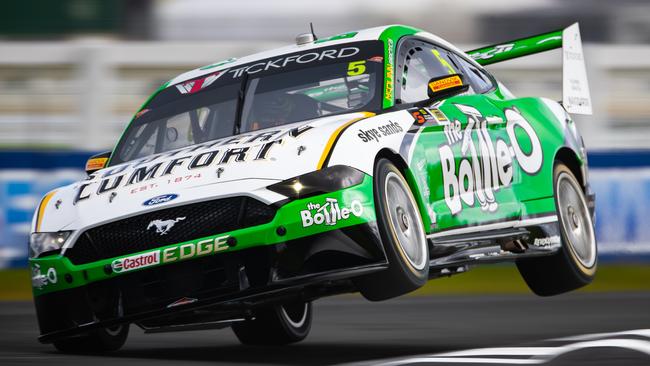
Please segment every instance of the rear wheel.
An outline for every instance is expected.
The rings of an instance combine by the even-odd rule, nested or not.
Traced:
[[[429,263],[429,252],[421,216],[415,199],[405,179],[397,167],[387,159],[380,159],[376,165],[374,175],[374,197],[378,224],[382,241],[389,265],[388,270],[356,279],[355,284],[365,298],[375,301],[382,300],[398,296],[414,290],[424,285],[428,279]]]
[[[113,327],[94,330],[83,336],[58,340],[53,342],[54,347],[58,350],[64,353],[82,354],[97,353],[103,353],[115,351],[119,349],[125,344],[129,331],[129,324],[124,324]]]
[[[555,164],[554,175],[554,183],[555,201],[562,241],[562,246],[556,254],[546,257],[524,259],[517,261],[517,266],[522,276],[532,291],[541,296],[550,296],[566,292],[589,284],[594,278],[597,266],[597,250],[593,223],[582,188],[573,174],[567,166],[559,162]]]
[[[304,302],[299,301],[289,304],[279,305],[261,309],[255,312],[255,317],[253,319],[235,323],[232,326],[233,331],[241,343],[249,345],[281,345],[293,343],[301,341],[306,338],[310,330],[312,321],[312,306],[311,302]]]

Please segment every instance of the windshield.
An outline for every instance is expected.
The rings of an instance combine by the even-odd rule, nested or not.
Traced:
[[[168,87],[156,95],[136,116],[124,134],[111,159],[112,165],[233,135],[331,115],[366,110],[376,110],[380,109],[383,62],[383,47],[380,41],[366,41],[310,50],[255,62],[212,73]]]

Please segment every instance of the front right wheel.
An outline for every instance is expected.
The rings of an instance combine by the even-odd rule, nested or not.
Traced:
[[[517,261],[517,266],[523,278],[531,290],[539,296],[550,296],[562,293],[585,286],[593,280],[597,267],[597,249],[593,221],[587,205],[583,189],[569,168],[561,162],[557,162],[554,169],[554,193],[562,246],[556,254],[545,257],[522,259]]]
[[[242,344],[251,345],[283,345],[302,341],[308,334],[311,328],[312,318],[312,306],[311,302],[296,301],[296,302],[281,305],[277,305],[259,309],[254,314],[254,318],[240,322],[236,322],[231,327],[237,337]]]
[[[123,324],[112,327],[97,329],[90,332],[82,336],[57,340],[53,342],[54,347],[59,351],[63,353],[76,354],[99,354],[111,352],[118,350],[125,344],[129,331],[129,324]]]

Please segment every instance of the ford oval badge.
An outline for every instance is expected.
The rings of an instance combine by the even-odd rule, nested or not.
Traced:
[[[144,202],[143,203],[144,206],[150,206],[168,202],[177,198],[179,196],[176,194],[164,194],[166,195],[162,195],[154,197]]]

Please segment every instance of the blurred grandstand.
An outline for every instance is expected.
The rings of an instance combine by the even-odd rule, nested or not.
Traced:
[[[218,2],[207,0],[139,0],[135,1],[67,0],[25,0],[6,3],[0,17],[0,266],[24,265],[29,224],[34,207],[48,189],[83,177],[82,164],[90,153],[110,149],[135,111],[160,84],[187,69],[289,43],[313,21],[318,35],[324,36],[382,24],[403,23],[426,29],[468,49],[479,44],[491,43],[558,28],[580,20],[595,111],[593,116],[578,119],[594,168],[592,175],[598,199],[598,232],[602,254],[647,258],[650,252],[650,227],[641,224],[641,219],[650,216],[650,81],[650,3],[642,0],[610,3],[592,0],[566,2],[545,0],[509,1],[505,0],[437,1],[414,0],[388,1],[357,1],[331,0],[316,10],[312,3],[298,0]],[[561,54],[552,53],[516,60],[489,68],[518,96],[539,95],[559,99],[561,91]]]

